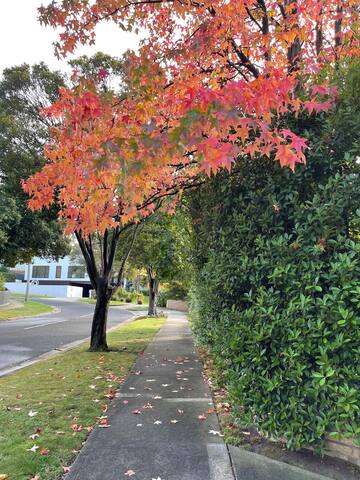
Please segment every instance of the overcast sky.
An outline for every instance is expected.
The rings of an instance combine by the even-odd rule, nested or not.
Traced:
[[[52,69],[60,69],[64,71],[68,68],[66,62],[57,60],[54,54],[53,41],[57,40],[57,33],[51,28],[42,27],[37,19],[37,7],[48,4],[51,0],[0,0],[1,4],[0,29],[0,74],[4,68],[24,63],[34,64],[43,61]],[[84,54],[91,55],[97,51],[101,51],[118,57],[129,48],[136,48],[137,40],[135,36],[122,31],[112,23],[105,23],[98,26],[97,31],[96,45],[91,47],[81,47],[77,49],[76,54],[69,58],[77,57]]]

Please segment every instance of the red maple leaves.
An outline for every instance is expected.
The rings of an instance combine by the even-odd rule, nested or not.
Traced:
[[[56,49],[60,55],[72,52],[77,44],[94,42],[94,27],[103,18],[114,21],[126,29],[146,27],[148,33],[138,53],[128,54],[123,73],[126,94],[120,98],[102,93],[96,85],[107,77],[107,71],[101,70],[93,83],[74,79],[76,86],[72,89],[63,89],[59,100],[47,112],[59,126],[53,129],[53,142],[45,149],[49,163],[23,186],[31,196],[30,207],[37,208],[49,205],[56,200],[61,207],[61,220],[65,222],[68,232],[81,229],[84,234],[105,229],[150,214],[157,199],[172,193],[181,195],[183,189],[192,186],[203,172],[209,174],[221,168],[230,168],[236,157],[248,155],[254,158],[259,155],[273,156],[282,165],[294,169],[296,164],[305,162],[306,141],[289,130],[280,127],[286,115],[313,114],[328,110],[335,104],[336,91],[329,86],[327,75],[331,66],[345,58],[359,56],[359,38],[357,34],[356,0],[298,0],[294,2],[280,2],[273,0],[205,0],[201,2],[135,2],[130,9],[127,0],[100,0],[89,3],[78,0],[70,2],[60,0],[40,9],[41,20],[46,24],[64,28]]]

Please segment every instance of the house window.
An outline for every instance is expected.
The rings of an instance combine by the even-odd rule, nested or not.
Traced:
[[[57,278],[61,278],[61,274],[62,268],[61,266],[56,266],[56,272],[55,277]]]
[[[32,269],[32,278],[49,278],[49,271],[50,267],[48,266],[33,266]]]
[[[83,266],[69,266],[68,269],[68,278],[84,278],[85,276],[85,267]]]

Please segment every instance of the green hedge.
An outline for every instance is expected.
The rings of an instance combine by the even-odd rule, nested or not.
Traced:
[[[194,231],[193,248],[196,276],[191,302],[194,330],[198,342],[208,348],[221,372],[221,379],[228,389],[235,415],[239,422],[255,424],[264,434],[286,438],[289,448],[299,448],[305,445],[322,446],[326,434],[330,432],[360,439],[360,168],[356,159],[359,154],[360,109],[355,99],[360,88],[360,80],[352,98],[344,99],[334,117],[315,119],[299,118],[292,127],[309,138],[308,166],[297,169],[294,174],[267,159],[239,160],[231,175],[224,173],[210,180],[198,192],[191,194],[190,207]]]

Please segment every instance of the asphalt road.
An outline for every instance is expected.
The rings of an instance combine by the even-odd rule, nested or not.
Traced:
[[[90,334],[92,316],[95,304],[82,303],[74,299],[57,298],[36,300],[51,305],[60,309],[60,313],[47,314],[41,316],[0,322],[0,376],[6,373],[12,368],[20,365],[54,349],[58,349],[69,343],[87,338]],[[132,317],[133,313],[121,307],[110,307],[108,322],[108,329],[113,327]]]

